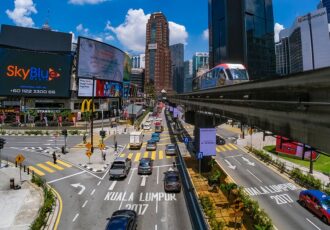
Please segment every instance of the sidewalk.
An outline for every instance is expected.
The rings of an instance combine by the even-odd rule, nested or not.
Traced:
[[[19,181],[19,168],[8,166],[10,167],[6,167],[0,168],[0,225],[0,229],[12,229],[16,230],[26,229],[30,229],[30,226],[38,215],[38,212],[43,203],[43,191],[35,185],[30,182],[31,176],[24,173],[22,168],[22,181],[25,181],[21,184]],[[21,187],[21,189],[15,190],[10,190],[10,178],[14,178],[16,186],[18,183]]]

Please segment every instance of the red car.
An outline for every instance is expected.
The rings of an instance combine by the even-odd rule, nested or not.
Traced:
[[[305,191],[301,191],[299,197],[299,201],[303,207],[307,208],[320,218],[321,218],[324,223],[329,224],[330,224],[330,196],[329,196],[322,192],[318,190],[303,190]]]

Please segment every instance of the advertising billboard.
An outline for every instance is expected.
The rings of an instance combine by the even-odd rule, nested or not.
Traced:
[[[14,49],[0,48],[0,96],[17,96],[40,97],[70,97],[69,93],[71,73],[72,57],[71,55],[63,54],[55,54],[35,52]]]
[[[214,128],[200,128],[200,137],[199,135],[200,141],[200,152],[204,153],[203,154],[203,156],[215,156],[216,154],[216,129]]]
[[[122,82],[124,77],[124,71],[126,56],[124,52],[114,47],[104,43],[86,38],[79,37],[78,44],[78,66],[77,73],[78,77],[89,78],[96,77],[94,78],[112,81]],[[128,69],[129,61],[126,65]]]
[[[174,108],[173,111],[173,117],[175,118],[179,117],[179,110],[176,108]]]
[[[117,82],[113,82],[101,80],[95,80],[94,89],[94,96],[97,97],[121,97],[123,89],[122,88],[122,84]],[[90,79],[79,78],[79,83],[78,96],[81,97],[90,97],[92,96],[93,88],[93,81],[94,80]]]

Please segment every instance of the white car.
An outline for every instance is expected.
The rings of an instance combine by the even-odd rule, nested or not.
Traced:
[[[146,126],[150,126],[151,124],[151,122],[149,121],[147,121],[143,124]]]
[[[158,117],[160,118],[156,118],[156,121],[162,121],[162,118]]]
[[[145,130],[150,130],[151,128],[151,126],[149,125],[144,125],[143,128]]]
[[[147,121],[148,122],[149,122],[153,121],[153,117],[149,117]]]

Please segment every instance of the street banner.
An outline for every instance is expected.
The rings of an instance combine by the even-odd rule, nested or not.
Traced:
[[[200,152],[203,152],[203,156],[215,156],[216,154],[216,129],[214,128],[200,128]]]

